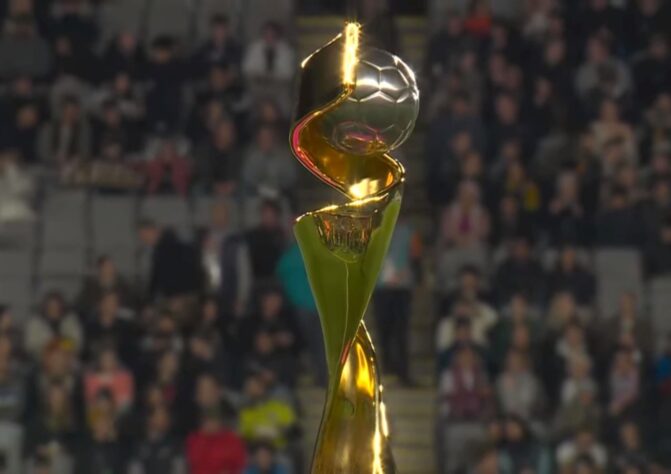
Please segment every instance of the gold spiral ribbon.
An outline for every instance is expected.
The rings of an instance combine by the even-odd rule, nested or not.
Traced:
[[[324,117],[341,105],[354,91],[362,28],[356,23],[348,23],[343,33],[307,58],[302,65],[298,102],[290,139],[292,150],[303,165],[320,179],[346,196],[349,202],[306,213],[297,220],[294,230],[304,261],[321,320],[329,372],[329,384],[326,402],[313,457],[311,472],[315,474],[387,474],[396,472],[391,454],[385,409],[381,398],[382,388],[374,349],[363,320],[387,250],[400,209],[405,169],[386,150],[371,148],[371,152],[364,155],[349,153],[333,146],[324,134]]]

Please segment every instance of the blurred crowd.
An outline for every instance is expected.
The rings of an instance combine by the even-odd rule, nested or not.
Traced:
[[[74,298],[56,290],[43,292],[33,314],[20,314],[10,306],[0,306],[0,473],[100,474],[288,474],[302,471],[305,457],[296,387],[303,380],[325,387],[327,379],[319,322],[299,250],[291,238],[290,217],[305,204],[296,188],[302,172],[287,144],[293,86],[298,60],[286,2],[182,1],[0,0],[0,230],[17,222],[40,223],[43,202],[60,189],[83,189],[95,197],[206,197],[214,202],[206,223],[193,236],[149,218],[139,221],[135,238],[149,259],[144,273],[125,275],[114,258],[100,253]],[[427,382],[411,371],[410,338],[414,307],[433,308],[437,396],[436,449],[440,472],[484,474],[646,474],[671,470],[671,341],[670,329],[640,288],[671,275],[671,7],[663,0],[458,0],[428,2],[429,18],[442,24],[430,35],[418,75],[422,92],[422,119],[417,135],[426,137],[425,158],[401,151],[410,171],[424,168],[421,195],[426,195],[430,218],[402,213],[373,300],[373,324],[384,371],[398,384],[410,388]],[[418,13],[405,2],[364,1],[363,18],[374,43],[404,55],[393,12]],[[338,2],[303,1],[300,6],[311,13],[342,9]],[[419,286],[433,288],[436,304],[416,305]],[[241,202],[259,203],[240,227]],[[186,6],[217,5],[200,19]],[[615,277],[639,284],[604,286]],[[257,13],[240,19],[241,4]],[[617,265],[622,256],[641,265]],[[599,253],[613,256],[598,267]]]
[[[668,26],[671,20],[668,2],[657,0],[475,1],[455,3],[431,38],[425,61],[423,109],[428,119],[425,184],[435,217],[436,287],[439,299],[436,330],[440,426],[437,433],[443,471],[453,472],[468,464],[476,473],[627,473],[668,472],[670,445],[669,343],[663,309],[657,304],[657,318],[650,318],[648,301],[640,290],[647,281],[660,281],[671,274],[671,127],[671,62]],[[629,279],[638,285],[611,287],[603,282]],[[623,255],[643,265],[620,265]],[[604,263],[598,255],[612,255]],[[610,265],[615,274],[602,271]]]

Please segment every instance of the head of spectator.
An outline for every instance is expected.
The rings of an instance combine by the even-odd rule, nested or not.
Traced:
[[[607,40],[600,34],[596,34],[587,39],[586,45],[586,54],[585,54],[587,62],[594,65],[600,65],[606,63],[610,58],[610,47]]]
[[[132,31],[128,30],[124,30],[119,33],[116,37],[114,46],[117,52],[123,56],[128,57],[135,55],[138,49],[139,45],[138,38]]]
[[[262,202],[260,213],[260,228],[270,231],[277,231],[282,229],[282,222],[281,218],[282,212],[279,204],[274,200],[267,199]]]
[[[222,152],[231,151],[236,146],[237,138],[237,133],[235,125],[233,121],[229,119],[223,119],[218,121],[217,121],[212,133],[212,143],[215,150]]]
[[[525,235],[517,235],[510,243],[509,257],[510,261],[520,265],[529,263],[534,259],[533,251],[530,238]]]
[[[150,58],[151,62],[157,65],[166,65],[171,63],[176,60],[176,44],[174,39],[169,36],[159,36],[153,40],[150,49]]]
[[[117,291],[113,290],[108,290],[103,294],[99,300],[97,310],[97,322],[100,327],[106,329],[112,328],[117,321],[121,307],[119,295]]]
[[[53,381],[47,386],[40,416],[44,417],[46,424],[53,432],[71,432],[75,427],[75,410],[72,403],[72,393],[66,386],[64,382]]]
[[[17,15],[11,18],[7,23],[5,29],[5,34],[11,37],[19,39],[31,39],[37,37],[37,30],[35,22],[32,16],[28,14],[21,15]]]
[[[155,441],[163,439],[169,435],[172,427],[172,417],[167,407],[161,406],[152,409],[146,419],[145,434],[149,440]]]
[[[201,413],[220,410],[223,398],[222,389],[218,380],[212,373],[203,373],[196,379],[194,399],[198,408]]]
[[[285,472],[284,466],[279,463],[275,446],[271,441],[265,441],[261,440],[254,443],[251,447],[251,455],[252,453],[251,465],[253,469],[252,474],[269,473],[284,474]]]
[[[74,353],[72,349],[68,344],[58,340],[54,340],[45,347],[42,359],[41,374],[48,380],[63,381],[72,379],[74,375],[76,366]]]
[[[180,358],[178,354],[175,350],[167,350],[160,354],[156,362],[155,379],[156,383],[157,383],[164,387],[174,386],[180,374],[181,363],[180,362]]]
[[[42,316],[48,321],[53,324],[57,324],[64,319],[68,311],[67,303],[61,292],[53,291],[45,295],[42,302],[41,311]]]
[[[486,447],[475,459],[473,470],[473,474],[499,474],[500,470],[500,452],[494,447]]]
[[[163,230],[158,224],[150,220],[146,220],[142,222],[141,221],[138,232],[141,244],[148,248],[154,248],[158,243],[162,235]]]
[[[282,40],[283,30],[279,23],[269,21],[264,24],[262,28],[261,36],[263,41],[266,45],[271,47],[276,45],[280,41]]]
[[[210,93],[214,94],[227,92],[231,87],[235,85],[236,78],[235,69],[230,65],[226,63],[222,64],[217,64],[212,66],[209,71],[208,80],[208,87]]]
[[[80,103],[79,99],[74,96],[66,96],[63,100],[61,106],[60,115],[61,123],[67,126],[72,127],[79,123],[82,118],[82,112]]]
[[[172,349],[181,348],[181,337],[178,330],[177,323],[173,314],[168,311],[162,311],[159,315],[155,324],[152,328],[151,341],[151,345],[150,349],[157,354]]]
[[[118,282],[119,277],[116,265],[113,260],[113,259],[106,255],[98,258],[96,265],[96,273],[97,281],[103,289],[111,289],[115,287]]]
[[[455,204],[464,211],[470,211],[480,207],[481,205],[481,194],[479,185],[475,182],[470,180],[464,180],[459,185]]]
[[[232,36],[232,30],[229,18],[224,15],[214,15],[210,21],[210,40],[215,47],[223,47]]]
[[[262,125],[258,130],[256,135],[255,144],[257,148],[261,153],[266,154],[271,154],[275,152],[277,148],[277,133],[274,127],[269,125]]]

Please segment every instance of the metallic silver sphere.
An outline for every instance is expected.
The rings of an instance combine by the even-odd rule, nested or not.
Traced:
[[[419,92],[413,71],[398,57],[388,52],[373,48],[366,48],[360,54],[356,72],[356,83],[353,93],[336,108],[325,115],[323,122],[323,131],[326,138],[334,147],[343,151],[360,155],[390,151],[401,145],[410,135],[414,127],[419,111]]]

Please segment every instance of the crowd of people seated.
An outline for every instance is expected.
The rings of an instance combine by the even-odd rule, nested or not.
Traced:
[[[650,318],[648,300],[635,285],[611,290],[594,268],[594,252],[610,250],[642,258],[643,278],[651,282],[670,275],[671,177],[671,138],[668,120],[671,101],[671,62],[668,27],[671,11],[667,2],[656,0],[491,2],[478,0],[455,3],[431,38],[425,62],[423,108],[428,117],[425,182],[435,219],[436,287],[437,294],[436,347],[440,419],[437,435],[442,472],[509,473],[629,473],[667,472],[670,461],[669,347],[664,321]],[[633,264],[620,275],[604,275],[607,280],[634,278],[639,268]]]
[[[111,35],[103,13],[109,2],[86,0],[0,0],[0,229],[15,222],[40,223],[41,203],[55,189],[84,189],[97,196],[210,196],[214,203],[209,221],[194,237],[149,219],[138,222],[137,241],[151,258],[145,275],[124,275],[111,255],[96,255],[95,267],[74,299],[56,290],[44,292],[33,314],[20,314],[10,306],[0,306],[0,472],[40,474],[101,473],[283,474],[302,471],[304,460],[296,386],[303,371],[319,386],[327,383],[319,322],[299,250],[290,237],[287,209],[297,209],[299,169],[287,146],[293,80],[299,61],[284,23],[269,22],[239,35],[241,19],[213,13],[201,40],[173,34],[190,30],[188,17],[169,32],[148,32],[134,18]],[[652,282],[671,274],[671,55],[668,30],[671,11],[664,0],[475,0],[429,3],[445,22],[429,37],[424,66],[417,71],[422,91],[422,131],[426,137],[425,157],[404,155],[409,170],[424,168],[423,185],[432,212],[430,231],[405,212],[399,222],[372,301],[383,370],[408,388],[424,381],[410,370],[409,332],[415,289],[430,284],[435,292],[436,448],[440,472],[578,474],[665,472],[671,465],[671,340],[650,315],[646,296],[632,286],[609,295],[594,267],[594,253],[607,248],[640,256],[645,279]],[[370,22],[376,43],[403,54],[392,18],[397,2]],[[252,224],[241,229],[232,223],[236,204],[251,197],[261,202]],[[338,9],[337,2],[304,2],[307,11]],[[370,1],[364,9],[369,14],[385,2]]]

